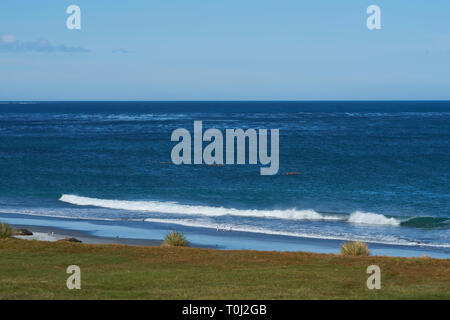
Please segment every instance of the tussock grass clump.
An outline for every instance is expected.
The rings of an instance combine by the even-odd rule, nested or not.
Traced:
[[[11,227],[8,224],[4,223],[0,223],[0,239],[5,239],[11,237],[13,235],[13,231]]]
[[[347,242],[342,245],[340,251],[342,255],[357,256],[368,256],[370,255],[370,251],[367,244],[363,242],[359,241],[350,241],[352,242]]]
[[[188,242],[182,233],[176,231],[172,231],[172,232],[166,235],[163,245],[170,246],[188,246]]]

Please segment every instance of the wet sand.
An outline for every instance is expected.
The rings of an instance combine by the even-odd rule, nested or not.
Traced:
[[[30,240],[54,241],[66,238],[70,238],[72,237],[80,240],[84,243],[91,244],[119,244],[141,246],[158,246],[162,244],[164,240],[138,239],[131,239],[115,237],[100,237],[91,235],[87,232],[52,227],[40,226],[18,225],[11,225],[16,229],[26,229],[33,232],[34,236],[15,236],[18,238]],[[48,238],[44,240],[41,238]]]

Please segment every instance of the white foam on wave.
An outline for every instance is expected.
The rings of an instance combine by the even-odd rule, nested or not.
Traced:
[[[5,209],[0,209],[0,213],[14,214],[31,216],[46,217],[54,218],[73,219],[91,220],[102,221],[117,221],[121,219],[116,219],[97,217],[72,216],[70,215],[62,215],[55,213],[53,213],[55,214],[49,213],[54,211],[54,209],[47,209],[47,208],[42,211],[46,212],[48,213],[43,213],[39,211],[27,210]]]
[[[382,225],[399,226],[401,222],[393,217],[389,218],[381,214],[379,214],[367,212],[356,211],[351,214],[348,219],[348,222],[358,224]]]
[[[93,206],[105,208],[145,212],[191,215],[197,215],[215,217],[228,215],[233,216],[266,218],[271,218],[287,220],[316,220],[339,221],[345,221],[355,224],[360,224],[384,226],[398,226],[402,222],[392,217],[390,218],[380,214],[358,211],[353,212],[349,217],[341,216],[325,215],[317,212],[311,209],[305,209],[301,210],[295,209],[273,210],[241,209],[208,206],[179,204],[174,202],[148,201],[111,200],[85,197],[73,195],[62,195],[59,201],[81,206]]]
[[[277,210],[260,210],[252,209],[248,210],[231,208],[205,206],[197,205],[187,205],[171,202],[149,201],[140,201],[110,200],[84,197],[73,195],[62,195],[59,200],[71,204],[83,206],[95,206],[105,208],[146,212],[163,213],[173,214],[194,215],[210,216],[210,217],[227,215],[247,217],[272,218],[290,220],[342,220],[345,218],[335,216],[323,215],[313,210],[299,210],[295,209]]]
[[[222,224],[218,225],[211,222],[194,220],[195,219],[167,219],[151,218],[147,218],[143,220],[146,222],[169,224],[183,225],[182,226],[203,228],[212,229],[217,229],[215,228],[224,229],[227,231],[231,230],[234,231],[256,233],[287,236],[308,238],[317,239],[340,240],[352,240],[345,237],[334,236],[328,235],[322,235],[303,233],[291,232],[275,230],[272,230],[264,228],[241,225],[241,226],[229,224]]]

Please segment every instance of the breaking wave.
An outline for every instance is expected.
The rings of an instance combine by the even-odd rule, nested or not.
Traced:
[[[73,195],[62,195],[59,201],[81,206],[93,206],[112,209],[159,213],[186,215],[196,215],[213,217],[222,216],[234,216],[264,218],[270,218],[288,220],[311,220],[342,221],[357,224],[384,225],[389,226],[399,226],[402,222],[394,218],[390,218],[380,214],[357,211],[348,216],[344,215],[333,215],[320,213],[310,209],[259,210],[255,209],[240,209],[219,207],[196,205],[188,205],[171,202],[151,201],[140,201],[112,200],[84,197]]]
[[[389,218],[381,214],[363,212],[359,211],[356,211],[349,216],[348,221],[348,222],[353,223],[359,224],[382,225],[387,225],[398,226],[402,223],[400,221],[394,218]]]
[[[164,213],[172,214],[195,215],[209,216],[211,217],[228,215],[246,217],[272,218],[290,220],[342,220],[342,217],[321,214],[313,210],[299,210],[295,209],[277,210],[262,210],[250,209],[250,210],[230,208],[195,205],[188,205],[171,202],[149,201],[140,201],[110,200],[84,197],[73,195],[62,195],[60,201],[76,205],[85,206],[93,206],[105,208],[145,212]]]

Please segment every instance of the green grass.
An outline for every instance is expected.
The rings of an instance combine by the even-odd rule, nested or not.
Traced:
[[[11,237],[13,235],[13,231],[11,227],[8,224],[4,223],[0,223],[0,239],[5,239]]]
[[[224,251],[183,247],[138,247],[118,245],[94,245],[58,242],[44,242],[13,239],[0,240],[0,299],[436,299],[450,299],[450,260],[427,259],[421,258],[410,259],[404,258],[331,255],[298,252]],[[368,290],[366,286],[366,268],[373,263],[381,267],[381,290]],[[81,290],[70,290],[66,289],[67,267],[74,264],[81,267]]]
[[[370,252],[367,244],[363,242],[357,241],[351,241],[353,242],[348,242],[344,243],[341,247],[341,254],[345,255],[354,256],[369,256]]]
[[[188,246],[188,242],[182,233],[176,231],[172,231],[172,232],[166,235],[165,238],[163,245],[168,246],[179,246],[184,247]]]

